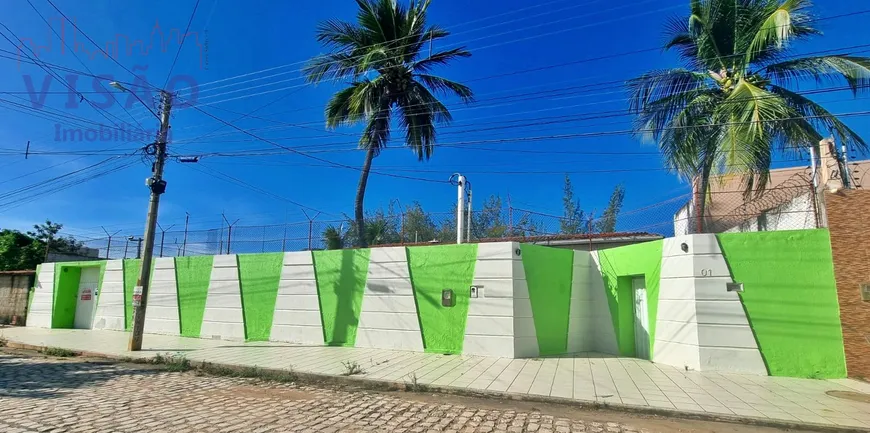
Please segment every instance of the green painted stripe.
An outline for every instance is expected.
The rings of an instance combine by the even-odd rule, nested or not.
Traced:
[[[539,350],[540,355],[554,355],[566,353],[570,311],[573,268],[574,250],[563,249],[527,244],[521,244],[522,261],[529,293]]]
[[[242,300],[246,339],[254,341],[265,341],[269,340],[278,290],[283,264],[284,253],[268,253],[264,254],[243,254],[237,256],[239,277]]]
[[[77,293],[81,274],[81,268],[68,266],[57,263],[55,266],[55,274],[51,328],[72,328],[74,323]]]
[[[644,276],[647,295],[647,305],[649,329],[650,358],[654,353],[654,347],[659,293],[663,240],[642,243],[598,251],[599,263],[615,333],[618,341],[619,354],[623,356],[635,356],[635,331],[634,297],[632,291],[632,277]]]
[[[313,251],[313,257],[325,344],[333,346],[354,346],[368,270],[370,254],[370,250],[366,249],[348,250]]]
[[[175,257],[175,266],[181,336],[198,338],[200,334],[213,264],[214,256],[194,256],[192,257]]]
[[[462,352],[466,324],[469,306],[470,286],[472,284],[477,256],[477,244],[463,244],[419,247],[407,247],[409,271],[417,307],[425,352],[458,354]],[[442,293],[443,289],[453,289],[456,304],[452,307],[442,307]]]
[[[772,376],[823,378],[841,378],[846,376],[844,348],[829,234],[826,229],[810,230],[719,234],[717,238],[734,280],[745,285],[740,297],[763,358]]]
[[[133,290],[138,279],[141,268],[141,259],[124,259],[122,263],[123,270],[124,290],[124,298],[125,330],[132,330],[133,310],[132,304]]]

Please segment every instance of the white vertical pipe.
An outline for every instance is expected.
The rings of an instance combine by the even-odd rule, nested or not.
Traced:
[[[465,199],[464,195],[465,177],[461,175],[458,175],[457,180],[457,191],[458,195],[457,208],[457,244],[461,244],[463,241],[464,215],[464,205]]]
[[[466,232],[466,242],[469,242],[471,240],[472,222],[472,214],[473,210],[472,203],[472,192],[471,185],[472,184],[468,183],[468,192],[467,190],[468,206],[466,212],[467,213]]]

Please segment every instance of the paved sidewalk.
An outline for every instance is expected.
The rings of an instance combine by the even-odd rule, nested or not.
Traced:
[[[311,374],[340,375],[346,371],[345,363],[357,363],[365,372],[357,377],[394,382],[417,383],[471,391],[487,391],[542,398],[549,397],[584,402],[604,403],[616,407],[667,409],[695,415],[700,414],[800,424],[870,428],[870,404],[831,396],[825,393],[832,391],[870,394],[870,384],[852,380],[816,380],[685,371],[672,367],[630,358],[585,357],[534,359],[512,359],[471,356],[450,356],[411,352],[354,348],[310,346],[275,343],[247,343],[146,335],[144,342],[145,350],[136,356],[152,356],[156,353],[181,352],[190,360],[230,365],[292,370]],[[129,333],[106,331],[54,330],[19,328],[3,328],[0,334],[11,342],[36,346],[48,346],[115,356],[131,356],[125,349]]]

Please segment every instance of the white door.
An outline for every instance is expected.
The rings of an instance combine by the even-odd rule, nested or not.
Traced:
[[[649,349],[650,345],[649,338],[649,325],[647,301],[647,295],[644,277],[634,277],[632,280],[632,289],[634,295],[635,315],[635,343],[636,357],[642,359],[650,359]]]
[[[78,292],[76,310],[74,324],[74,328],[79,329],[91,329],[92,326],[98,292],[100,270],[99,266],[82,268]]]

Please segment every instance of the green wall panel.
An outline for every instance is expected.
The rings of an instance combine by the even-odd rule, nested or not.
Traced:
[[[181,335],[187,337],[199,337],[204,314],[206,301],[213,263],[214,256],[194,256],[192,257],[179,257],[175,258],[176,281],[178,293],[178,304]]]
[[[55,274],[52,313],[52,328],[73,328],[78,298],[78,290],[80,283],[82,268],[99,267],[100,271],[98,282],[95,309],[98,304],[106,267],[106,261],[75,261],[69,262],[55,263]],[[38,272],[42,265],[39,265]]]
[[[569,323],[574,251],[569,249],[554,248],[529,244],[521,244],[522,261],[528,288],[539,349],[541,355],[553,355],[567,353],[567,338]]]
[[[620,354],[624,356],[635,356],[634,307],[631,281],[634,276],[644,276],[647,293],[647,301],[649,326],[650,356],[654,354],[655,333],[658,304],[663,240],[642,243],[598,251],[600,267]]]
[[[76,306],[76,302],[81,273],[81,268],[70,266],[62,266],[59,264],[55,264],[55,272],[53,302],[51,328],[73,328]]]
[[[369,264],[370,250],[366,249],[314,251],[313,258],[325,343],[334,346],[354,346]]]
[[[132,330],[133,311],[132,302],[133,290],[136,285],[141,269],[141,259],[124,259],[122,263],[123,270],[124,290],[124,298],[125,330]]]
[[[771,375],[782,376],[824,378],[840,378],[846,376],[845,357],[829,235],[827,229],[719,234],[717,238],[734,280],[745,285],[740,297],[763,358]]]
[[[477,257],[477,244],[462,244],[434,246],[408,247],[407,253],[410,275],[416,303],[425,352],[459,354],[462,350],[469,304],[470,288],[473,280],[475,264]],[[441,299],[444,288],[454,290],[455,303],[453,307],[443,307]]]
[[[277,295],[283,264],[284,253],[268,253],[264,254],[243,254],[237,256],[246,336],[246,340],[265,341],[269,340]]]

